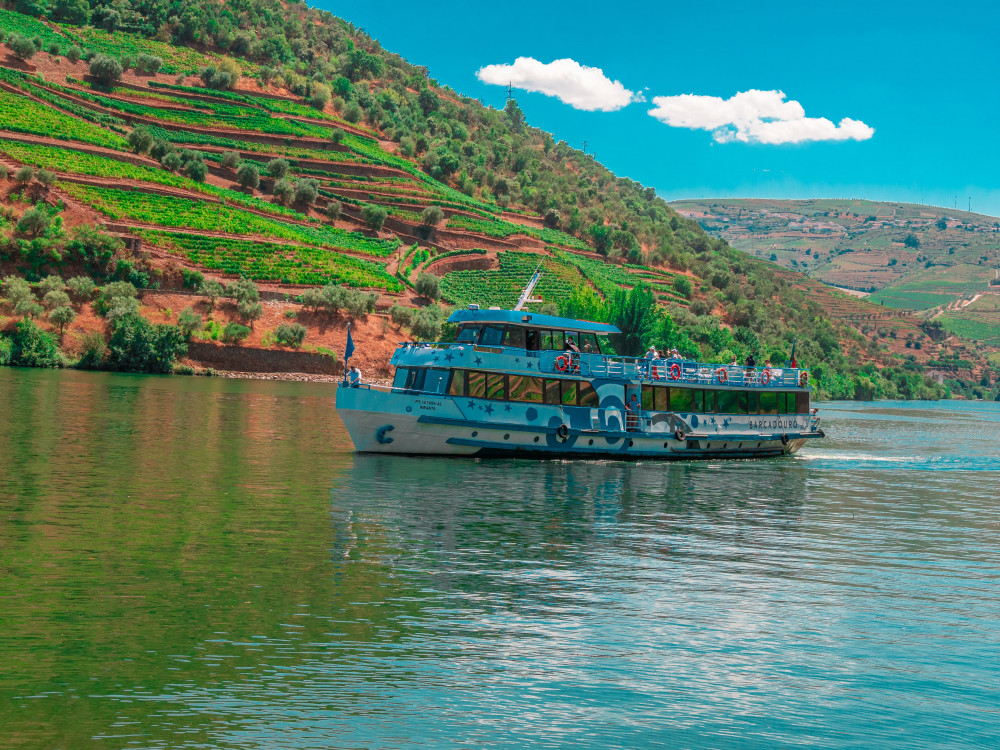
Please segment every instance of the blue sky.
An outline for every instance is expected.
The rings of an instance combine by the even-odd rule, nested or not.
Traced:
[[[526,85],[561,90],[569,85],[550,62],[568,59],[593,70],[564,97],[516,90],[515,95],[530,123],[579,148],[583,144],[614,172],[652,186],[666,199],[713,197],[852,197],[925,203],[967,209],[1000,216],[1000,40],[1000,3],[945,4],[885,2],[823,4],[769,2],[651,3],[646,6],[586,2],[550,4],[517,0],[500,4],[444,2],[426,4],[385,2],[342,6],[321,2],[321,6],[365,29],[385,47],[428,69],[440,83],[499,108],[505,103],[505,88],[480,81],[476,72],[488,65],[511,65],[520,57],[537,60],[495,72],[495,80],[523,75]],[[656,97],[666,97],[659,120],[650,115]],[[774,94],[733,96],[747,91],[784,92],[784,103]],[[801,141],[804,135],[848,139]]]

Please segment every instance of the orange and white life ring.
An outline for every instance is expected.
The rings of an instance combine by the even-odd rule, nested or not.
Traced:
[[[762,385],[767,385],[771,381],[772,375],[770,368],[765,368],[761,375],[761,381]]]
[[[554,365],[557,371],[563,372],[567,371],[569,367],[570,363],[570,359],[565,355],[559,355],[555,360]]]
[[[799,386],[804,388],[808,386],[809,382],[809,375],[808,371],[803,371],[800,375],[799,382]]]
[[[718,369],[717,374],[717,378],[720,383],[726,383],[728,379],[728,373],[727,369],[723,367]]]
[[[675,363],[670,366],[670,376],[672,380],[679,380],[681,375],[681,368],[679,364]]]

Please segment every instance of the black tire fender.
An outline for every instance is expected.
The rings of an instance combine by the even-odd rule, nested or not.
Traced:
[[[569,435],[569,429],[568,425],[564,423],[559,425],[556,430],[556,435],[559,440],[563,442],[567,442]]]

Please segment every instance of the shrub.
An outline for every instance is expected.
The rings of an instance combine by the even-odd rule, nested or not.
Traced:
[[[195,311],[192,307],[187,307],[179,313],[177,326],[181,331],[186,339],[190,339],[195,330],[198,330],[202,325],[202,316]]]
[[[0,287],[5,298],[14,306],[25,300],[33,300],[34,296],[31,288],[27,281],[21,277],[7,276]]]
[[[51,222],[48,213],[41,209],[32,207],[26,210],[17,224],[18,231],[27,235],[36,237],[42,235],[49,229]]]
[[[77,45],[72,45],[67,51],[65,56],[69,60],[74,63],[78,62],[82,56],[82,51]]]
[[[153,325],[150,321],[138,314],[129,314],[121,317],[113,323],[111,337],[108,343],[108,352],[105,364],[111,370],[132,372],[163,373],[171,373],[176,357],[186,354],[187,346],[183,333],[177,326],[166,324]]]
[[[270,160],[265,168],[266,173],[271,177],[277,179],[283,178],[288,174],[289,168],[289,162],[279,158]]]
[[[260,302],[250,301],[242,301],[237,304],[237,312],[242,319],[252,322],[258,320],[263,314],[263,308]]]
[[[363,208],[361,214],[363,220],[370,229],[377,232],[382,229],[388,214],[387,210],[383,207],[371,204],[366,204]]]
[[[151,132],[142,125],[133,129],[129,135],[127,140],[130,147],[137,153],[144,153],[149,151],[153,144],[154,140]]]
[[[0,334],[0,366],[4,366],[12,364],[13,352],[13,344],[10,338]]]
[[[39,292],[44,295],[54,291],[63,291],[65,288],[65,283],[61,277],[57,275],[49,275],[40,281],[38,285]]]
[[[252,190],[256,189],[260,183],[260,176],[257,167],[249,163],[242,163],[237,170],[236,179],[239,185],[245,188]]]
[[[190,160],[184,166],[184,172],[189,178],[197,182],[204,182],[207,174],[207,167],[203,161],[197,160]]]
[[[175,172],[183,166],[183,159],[176,151],[170,151],[163,156],[160,161],[163,167],[169,171]]]
[[[260,299],[259,290],[257,286],[252,280],[245,277],[241,277],[226,289],[226,294],[238,303],[243,302],[255,302]]]
[[[249,336],[251,332],[249,328],[245,326],[236,323],[230,322],[225,327],[222,333],[222,339],[225,343],[232,344],[237,344],[243,341]]]
[[[14,309],[15,314],[27,318],[33,318],[43,314],[44,308],[39,304],[32,298],[22,300],[17,303]]]
[[[79,276],[70,279],[67,284],[71,294],[79,300],[88,300],[93,294],[97,286],[91,277],[85,276]]]
[[[277,200],[283,205],[287,205],[293,200],[295,192],[295,188],[292,182],[287,179],[277,179],[273,186],[272,193]]]
[[[17,324],[15,332],[12,338],[11,357],[12,364],[25,367],[58,367],[62,365],[62,358],[59,352],[55,338],[49,333],[41,329],[33,320],[25,319]]]
[[[119,61],[106,55],[99,54],[91,59],[89,67],[90,74],[96,78],[103,86],[111,86],[120,79],[124,71],[123,67]]]
[[[296,204],[311,205],[317,200],[319,193],[319,184],[317,180],[313,179],[301,179],[296,182],[294,193],[294,200]]]
[[[43,303],[46,308],[51,309],[64,306],[70,306],[71,303],[69,295],[64,291],[60,290],[53,290],[46,293],[43,299]]]
[[[412,324],[414,312],[414,308],[405,307],[395,303],[390,309],[389,314],[392,321],[398,326],[408,327]]]
[[[421,272],[416,280],[415,287],[418,294],[429,299],[434,300],[438,299],[440,295],[439,286],[439,278],[434,274],[427,272]]]
[[[39,169],[36,175],[38,182],[47,188],[56,182],[56,175],[51,171],[44,169]]]
[[[282,323],[275,329],[274,336],[276,341],[281,344],[294,347],[300,346],[303,342],[307,333],[307,329],[302,325],[298,323]]]
[[[242,164],[242,158],[238,152],[231,151],[225,153],[221,159],[221,163],[223,167],[236,169]]]
[[[332,221],[336,221],[340,216],[342,212],[342,205],[338,200],[330,199],[325,210],[326,216]]]
[[[0,179],[7,179],[9,172],[8,167],[4,164],[0,164]]]
[[[140,54],[135,58],[134,65],[135,72],[141,75],[154,75],[158,72],[164,62],[160,57],[147,54]]]
[[[80,345],[81,349],[81,355],[80,359],[75,366],[84,369],[98,369],[103,367],[108,353],[108,347],[103,335],[100,331],[89,331],[83,335]]]
[[[682,296],[689,299],[693,290],[692,284],[689,278],[685,276],[677,276],[674,281],[674,289]]]
[[[421,214],[421,223],[423,226],[432,227],[439,225],[444,219],[444,211],[438,206],[432,205],[424,208]]]
[[[58,43],[53,42],[49,44],[47,49],[48,53],[52,56],[58,56],[60,49]]]
[[[202,294],[209,298],[209,307],[213,308],[218,298],[225,296],[226,292],[225,287],[218,281],[214,279],[207,279],[200,285],[199,290]]]
[[[15,172],[14,181],[19,184],[25,184],[29,183],[34,179],[35,171],[33,167],[26,165],[20,168]]]
[[[424,341],[435,341],[440,335],[442,322],[439,309],[435,307],[419,308],[415,313],[410,327],[413,334],[416,339]]]
[[[31,39],[18,34],[13,34],[7,39],[7,43],[16,58],[23,60],[27,60],[34,56],[38,51]]]
[[[106,316],[110,309],[122,300],[134,300],[138,306],[138,292],[135,286],[129,282],[119,281],[115,281],[104,285],[101,289],[97,300],[95,304],[95,311],[100,315]]]
[[[211,65],[201,69],[199,72],[199,76],[206,87],[218,90],[227,90],[234,89],[238,83],[241,74],[240,69],[234,61],[226,59],[221,61],[217,66]]]
[[[325,85],[319,84],[314,84],[308,101],[311,106],[322,111],[330,100],[331,96],[331,92]]]
[[[73,308],[67,305],[56,307],[49,311],[48,318],[54,323],[59,326],[59,332],[60,338],[62,337],[65,327],[73,322],[76,317],[76,313]]]

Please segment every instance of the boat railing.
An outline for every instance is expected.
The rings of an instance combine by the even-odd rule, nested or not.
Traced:
[[[571,376],[630,379],[663,384],[690,384],[755,388],[778,388],[801,387],[808,385],[809,373],[806,369],[789,367],[754,367],[708,363],[679,359],[651,359],[586,352],[576,352],[553,350],[529,351],[507,347],[484,347],[467,344],[453,344],[437,342],[406,342],[399,344],[400,348],[428,349],[471,348],[478,352],[507,355],[511,358],[511,370],[519,370],[519,365],[514,363],[515,358],[526,357],[538,360],[537,372]]]

